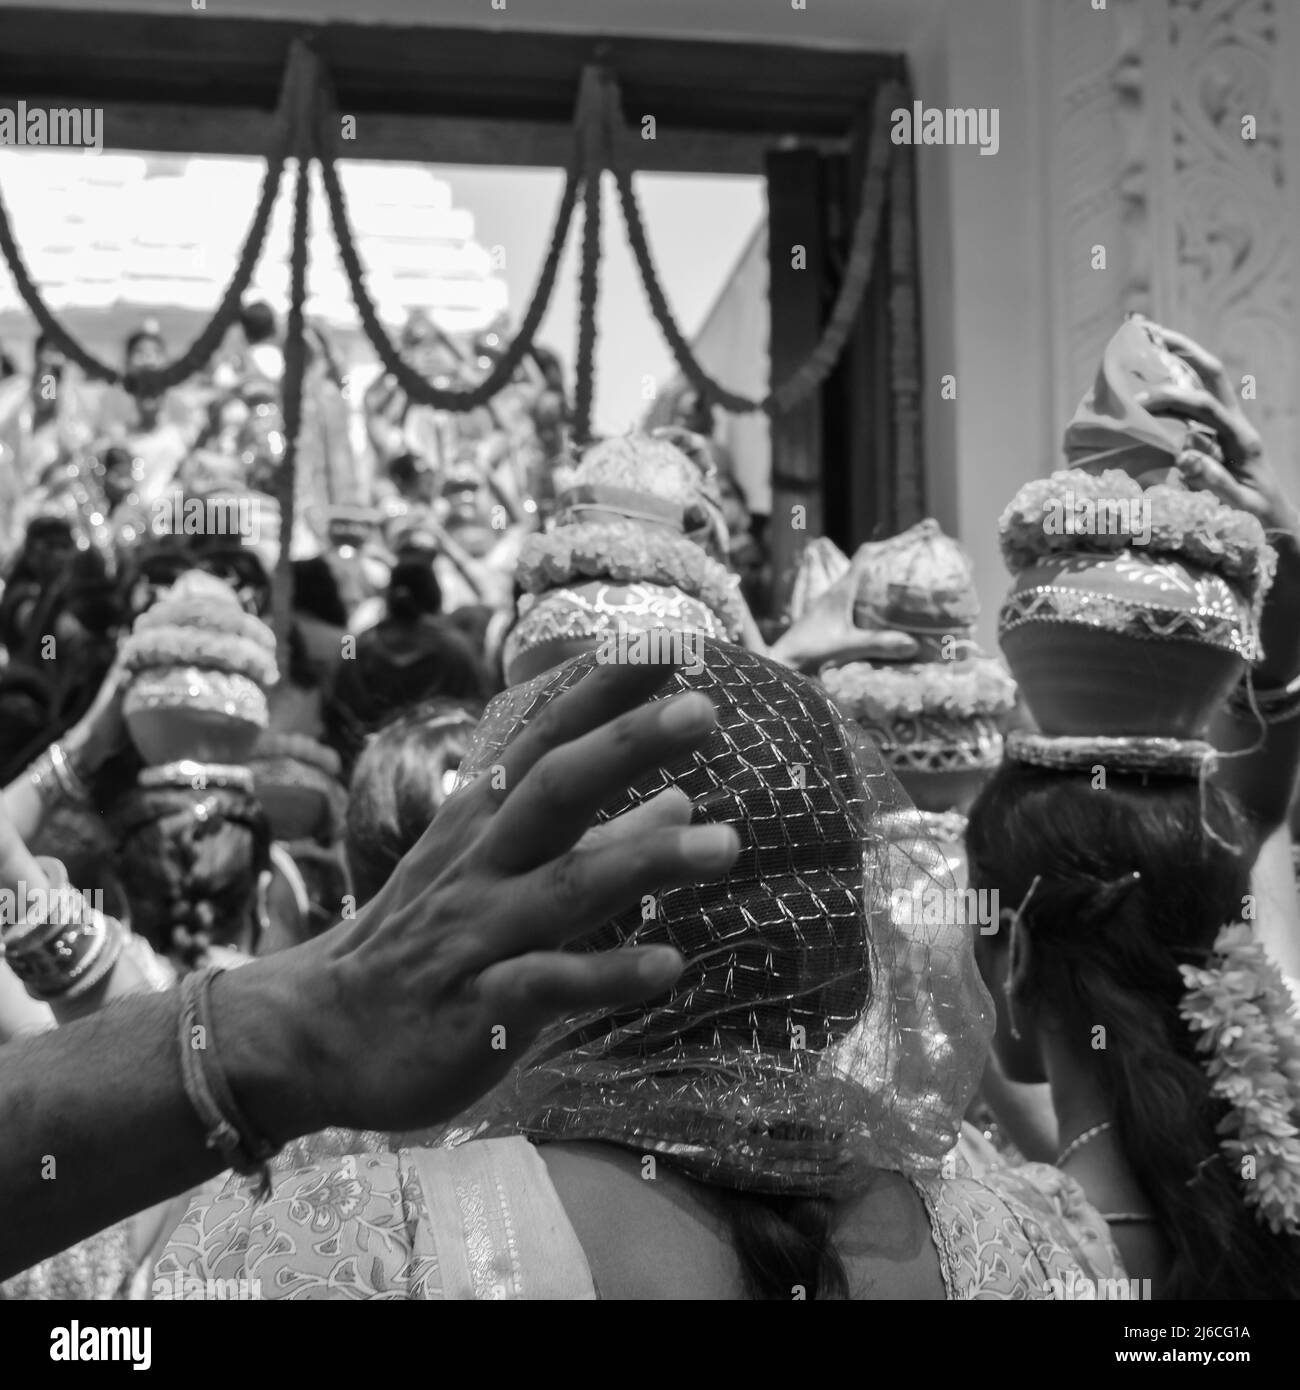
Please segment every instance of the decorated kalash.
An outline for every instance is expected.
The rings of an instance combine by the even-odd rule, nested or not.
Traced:
[[[116,816],[121,844],[120,866],[133,913],[155,949],[186,966],[215,949],[230,948],[247,954],[292,946],[330,924],[347,885],[337,848],[346,797],[337,755],[313,739],[269,730],[267,693],[279,680],[272,629],[245,607],[230,584],[203,570],[188,570],[137,620],[122,652],[129,678],[122,711],[129,736],[147,766]],[[164,921],[185,895],[167,891],[160,863],[202,880],[228,909],[223,918],[236,929],[229,940],[213,940],[208,924]],[[205,839],[239,841],[205,854],[198,846]],[[249,894],[239,887],[245,879],[254,886]]]
[[[726,567],[728,537],[716,476],[707,458],[689,456],[668,438],[635,434],[596,443],[557,479],[556,507],[552,529],[528,537],[520,554],[515,580],[522,591],[516,624],[505,642],[504,665],[508,684],[522,683],[582,652],[606,646],[613,660],[635,661],[687,660],[691,655],[681,643],[695,634],[753,646],[755,629],[735,576]],[[665,635],[679,647],[675,652],[662,651]]]
[[[1195,422],[1147,413],[1140,399],[1161,386],[1185,386],[1191,369],[1164,344],[1158,327],[1134,315],[1106,346],[1097,380],[1065,432],[1065,453],[1072,466],[1023,487],[1000,518],[1001,549],[1015,580],[999,614],[1000,643],[1038,730],[1014,734],[1007,750],[1016,759],[1055,769],[1094,767],[1195,776],[1214,751],[1206,738],[1211,718],[1243,681],[1249,663],[1260,655],[1257,625],[1276,561],[1259,520],[1187,485],[1177,464],[1188,449],[1222,461],[1216,437]]]
[[[183,574],[165,597],[138,618],[124,648],[124,663],[133,676],[122,706],[129,734],[148,765],[157,768],[186,761],[243,767],[268,721],[266,691],[277,679],[274,633],[259,619],[243,610],[234,591],[225,582],[197,569]]]
[[[1291,752],[1270,744],[1274,726],[1293,721],[1300,709],[1296,688],[1262,689],[1250,666],[1264,657],[1260,629],[1278,558],[1259,519],[1208,492],[1207,476],[1235,479],[1240,460],[1225,459],[1219,436],[1179,414],[1152,413],[1204,398],[1206,389],[1184,359],[1204,356],[1192,343],[1134,315],[1108,341],[1097,376],[1065,432],[1067,468],[1023,486],[1000,517],[1001,550],[1014,579],[999,614],[1000,644],[1035,727],[1008,733],[1005,749],[1009,785],[1035,785],[1046,796],[1057,778],[1064,796],[1085,778],[1089,795],[1132,806],[1135,793],[1153,819],[1197,796],[1204,833],[1234,857],[1250,850],[1251,829],[1215,820],[1225,790],[1247,814],[1276,767],[1289,792],[1295,764]],[[1295,988],[1269,956],[1259,922],[1242,899],[1241,920],[1223,920],[1212,937],[1184,935],[1147,896],[1141,868],[1096,881],[1088,877],[1089,846],[1081,846],[1078,868],[1033,877],[1009,921],[1013,952],[1018,925],[1042,943],[1052,940],[1043,922],[1078,889],[1105,907],[1082,919],[1100,924],[1149,916],[1165,962],[1174,961],[1184,989],[1175,1006],[1192,1040],[1185,1047],[1209,1075],[1214,1103],[1226,1107],[1216,1129],[1231,1173],[1249,1176],[1245,1199],[1275,1231],[1296,1229],[1295,1201],[1253,1164],[1295,1172],[1286,1148],[1294,1133]],[[1152,956],[1133,953],[1131,969],[1153,981]],[[972,878],[990,849],[971,835]],[[1112,1128],[1110,1120],[1085,1131],[1064,1154]],[[1268,912],[1286,914],[1281,894],[1267,894]],[[1127,858],[1126,847],[1111,845],[1109,865]],[[971,825],[980,825],[984,805],[976,801]],[[1253,757],[1255,776],[1240,772]]]
[[[958,543],[944,534],[934,520],[928,519],[892,538],[860,549],[854,597],[854,622],[859,628],[901,631],[916,640],[915,660],[829,662],[820,675],[834,701],[877,745],[919,812],[921,829],[941,843],[960,882],[964,879],[962,842],[967,808],[1003,752],[1003,729],[1016,704],[1016,686],[999,660],[982,652],[973,637],[980,610],[970,560]]]
[[[980,609],[969,556],[931,518],[891,538],[861,545],[850,563],[828,540],[816,541],[805,551],[793,601],[800,614],[774,651],[817,673],[838,707],[879,749],[916,808],[899,832],[938,842],[959,887],[964,884],[964,814],[988,774],[1002,758],[1004,732],[1016,707],[1016,686],[1000,661],[982,651],[973,638]],[[865,643],[876,648],[869,660],[856,655]]]

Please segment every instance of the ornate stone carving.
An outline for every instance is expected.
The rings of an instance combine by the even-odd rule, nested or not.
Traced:
[[[1103,345],[1125,310],[1142,310],[1201,339],[1223,358],[1236,384],[1248,373],[1257,379],[1258,399],[1244,403],[1282,465],[1290,468],[1300,442],[1300,273],[1296,232],[1300,170],[1300,108],[1286,112],[1287,84],[1300,68],[1300,11],[1289,13],[1294,0],[1110,0],[1104,12],[1072,0],[1058,0],[1049,11],[1046,50],[1050,110],[1051,238],[1057,418],[1062,425],[1091,378]],[[1106,270],[1093,269],[1089,251],[1099,245],[1107,248]]]
[[[1282,83],[1296,80],[1279,0],[1165,0],[1169,60],[1162,94],[1170,115],[1170,181],[1174,268],[1166,299],[1156,311],[1212,346],[1237,384],[1246,373],[1258,380],[1258,400],[1245,403],[1281,462],[1290,468],[1298,441],[1295,384],[1298,361],[1295,193],[1293,182],[1300,131],[1286,131],[1281,107]]]

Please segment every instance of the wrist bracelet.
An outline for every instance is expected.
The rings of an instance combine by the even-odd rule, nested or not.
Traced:
[[[55,742],[29,767],[27,775],[44,803],[61,799],[76,803],[84,803],[90,800],[89,789],[72,766],[65,751],[59,742]]]
[[[50,745],[48,752],[51,762],[54,777],[67,799],[74,802],[83,803],[90,800],[89,789],[79,773],[75,770],[67,753],[61,743],[56,741]]]
[[[77,999],[99,985],[115,966],[125,945],[125,932],[120,923],[96,910],[77,889],[72,888],[62,862],[39,855],[36,861],[48,879],[41,894],[44,905],[37,921],[28,921],[25,900],[22,923],[8,924],[4,933],[4,956],[31,996],[44,1001]]]
[[[188,974],[182,982],[179,1039],[182,1078],[185,1092],[205,1131],[205,1146],[218,1151],[226,1165],[242,1175],[260,1174],[256,1195],[259,1200],[270,1191],[269,1161],[281,1147],[258,1137],[236,1104],[218,1059],[211,1019],[210,994],[212,983],[224,967],[213,966]]]
[[[33,942],[26,937],[7,943],[4,955],[13,972],[33,998],[46,1002],[81,998],[102,982],[118,962],[125,942],[125,933],[120,923],[91,909],[88,922],[70,926],[55,923],[40,940]]]

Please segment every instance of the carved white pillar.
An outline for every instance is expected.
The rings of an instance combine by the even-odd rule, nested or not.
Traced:
[[[1256,379],[1258,398],[1245,404],[1283,468],[1297,480],[1297,391],[1300,386],[1300,317],[1297,312],[1297,251],[1300,246],[1300,135],[1294,91],[1300,67],[1300,13],[1292,0],[1149,0],[1152,51],[1160,64],[1151,91],[1152,129],[1158,137],[1159,216],[1154,222],[1163,273],[1156,284],[1155,313],[1183,325],[1223,358],[1238,386],[1247,373]]]
[[[1045,29],[1042,59],[1048,71],[1050,262],[1056,422],[1062,428],[1095,370],[1101,347],[1126,309],[1139,309],[1196,337],[1224,360],[1239,387],[1247,374],[1255,379],[1257,399],[1244,402],[1282,468],[1300,485],[1300,265],[1300,7],[1291,0],[1109,0],[1104,11],[1085,0],[1054,0]],[[1105,268],[1096,265],[1096,247],[1105,248]]]

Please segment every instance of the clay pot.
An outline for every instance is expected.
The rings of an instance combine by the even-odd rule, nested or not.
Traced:
[[[945,719],[935,716],[925,716],[886,727],[863,722],[859,725],[876,744],[918,810],[929,812],[966,811],[1001,758],[1002,737],[993,718]]]
[[[507,640],[502,657],[507,685],[522,684],[580,654],[608,645],[619,650],[618,660],[653,661],[673,650],[677,660],[691,661],[692,643],[699,636],[727,640],[725,627],[706,605],[673,586],[651,583],[622,584],[604,580],[592,580],[546,592],[526,608]]]
[[[267,722],[266,698],[256,683],[238,674],[179,667],[139,673],[128,690],[123,700],[123,715],[130,737],[147,764],[155,766],[186,759],[207,763],[245,764]]]
[[[273,838],[285,842],[332,839],[343,817],[346,794],[341,782],[339,758],[332,750],[305,736],[267,732],[262,736],[249,763],[254,779],[257,797],[267,815]]]
[[[991,773],[989,768],[974,768],[946,771],[923,771],[894,766],[896,776],[918,810],[929,812],[958,811],[966,813]]]
[[[1247,601],[1218,576],[1167,557],[1157,559],[1125,552],[1113,557],[1082,555],[1058,557],[1021,572],[1000,614],[1000,645],[1039,730],[1048,735],[1110,736],[1145,735],[1190,739],[1202,736],[1214,713],[1243,674],[1255,640]]]
[[[323,826],[328,824],[330,813],[328,795],[325,789],[306,782],[290,783],[280,780],[264,784],[259,775],[257,786],[258,798],[266,814],[274,838],[285,842],[318,839]]]

